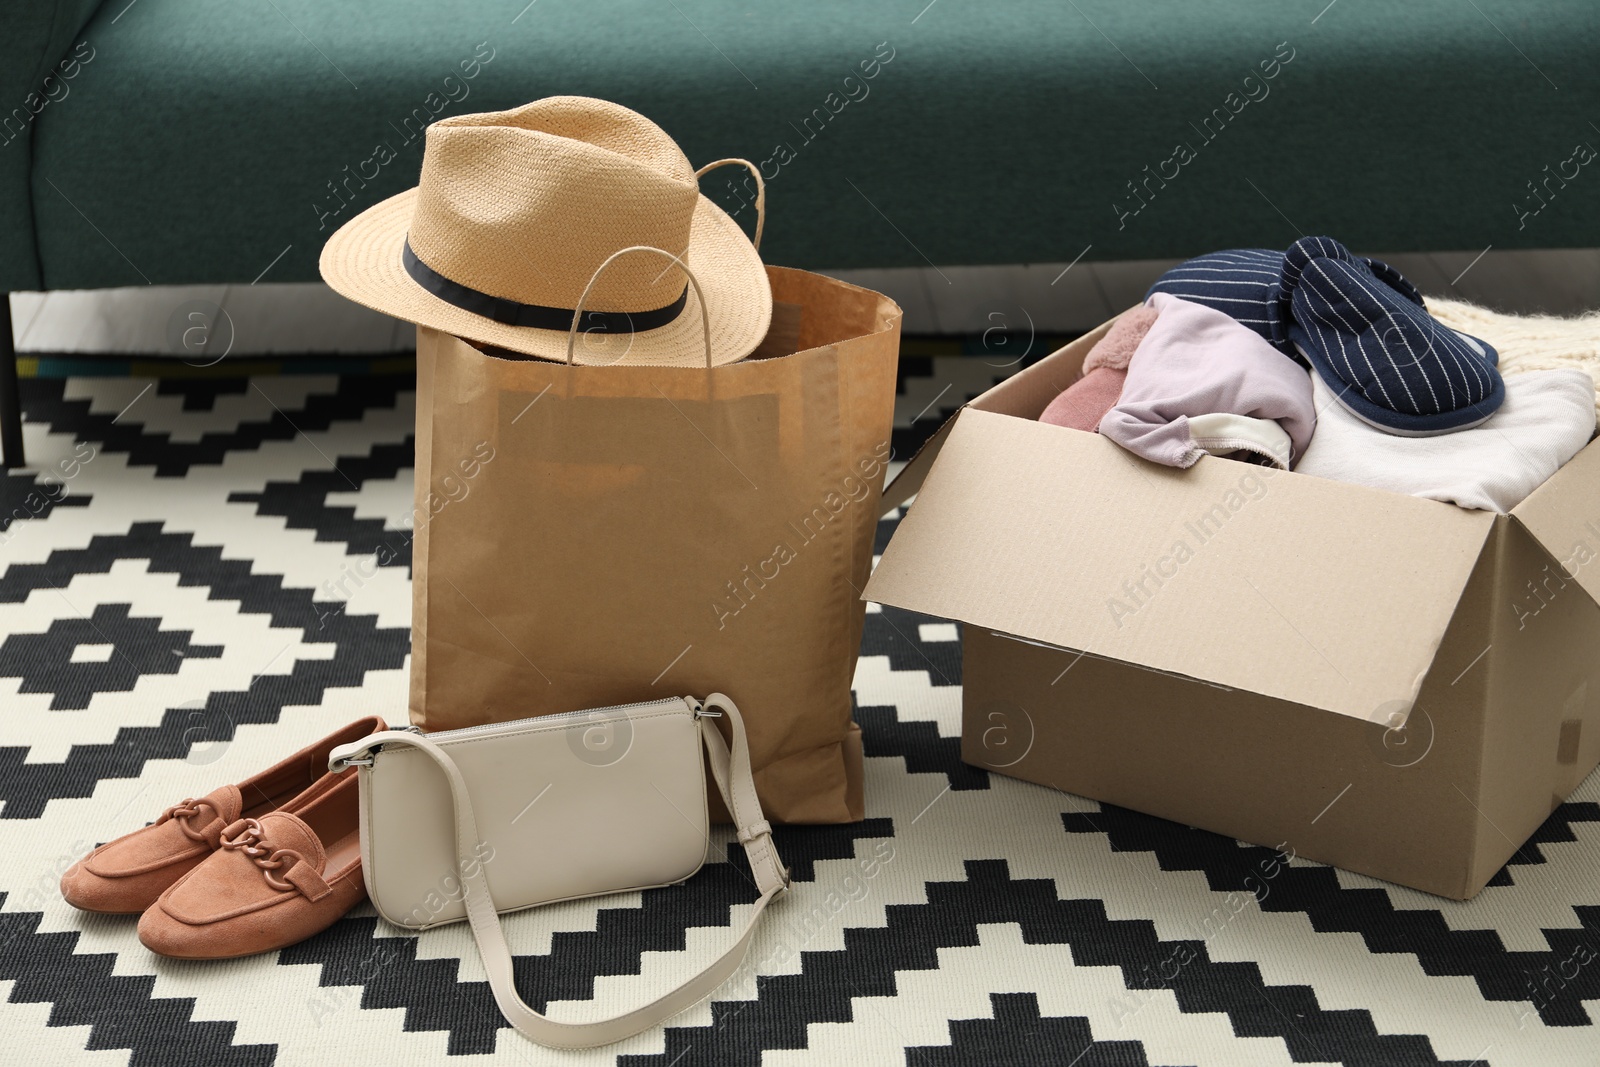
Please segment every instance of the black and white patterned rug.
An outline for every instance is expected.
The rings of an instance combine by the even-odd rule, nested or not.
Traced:
[[[1273,852],[970,768],[959,762],[960,645],[955,625],[891,609],[869,613],[855,691],[867,748],[867,820],[855,826],[780,828],[777,839],[797,883],[758,936],[755,969],[666,1027],[595,1053],[556,1053],[527,1044],[501,1023],[464,924],[413,936],[379,922],[365,905],[322,935],[280,953],[216,964],[161,961],[138,945],[132,919],[80,915],[58,898],[58,874],[92,844],[143,823],[173,801],[240,778],[340,723],[372,711],[404,719],[409,612],[408,557],[373,566],[376,545],[395,536],[411,503],[412,376],[405,372],[215,378],[43,377],[25,381],[31,469],[3,474],[0,559],[0,1063],[52,1064],[615,1063],[634,1065],[850,1063],[1132,1065],[1600,1065],[1600,781],[1593,777],[1474,902],[1458,904],[1295,859],[1257,897],[1247,879]],[[685,886],[539,909],[508,921],[524,996],[568,1018],[642,999],[714,952],[755,895],[728,833],[718,830],[719,859]],[[899,454],[998,372],[974,358],[926,355],[907,360]]]

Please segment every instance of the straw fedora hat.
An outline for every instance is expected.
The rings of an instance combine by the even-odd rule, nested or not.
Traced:
[[[506,111],[448,117],[428,126],[419,185],[363,211],[333,234],[319,258],[322,277],[340,294],[375,310],[463,338],[539,358],[565,361],[575,313],[583,302],[573,363],[706,367],[708,358],[702,323],[709,325],[709,363],[718,366],[744,358],[760,344],[769,328],[773,297],[757,249],[729,216],[699,192],[697,175],[678,145],[653,122],[620,105],[592,98],[558,95]],[[636,250],[619,256],[596,278],[596,272],[615,252],[644,245],[671,255]]]

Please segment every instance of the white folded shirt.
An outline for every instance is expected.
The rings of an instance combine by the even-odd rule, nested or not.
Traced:
[[[1498,412],[1476,427],[1435,436],[1405,437],[1384,433],[1349,413],[1336,399],[1330,386],[1312,374],[1317,418],[1314,436],[1295,469],[1299,473],[1448,502],[1473,509],[1509,512],[1586,445],[1595,431],[1595,385],[1587,373],[1573,368],[1505,375],[1506,398]]]

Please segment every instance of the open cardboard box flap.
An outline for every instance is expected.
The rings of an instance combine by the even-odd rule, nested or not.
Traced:
[[[1592,443],[1517,506],[1511,513],[1596,603],[1600,605],[1600,443]]]
[[[945,429],[920,491],[864,591],[866,599],[990,628],[1003,633],[1387,724],[1413,702],[1496,517],[1445,504],[1208,457],[1183,472],[1143,461],[1102,437],[989,411],[975,403],[964,408]]]
[[[1036,419],[1049,403],[1079,377],[1084,359],[1092,348],[1109,330],[1116,319],[1111,319],[1054,352],[1039,362],[1003,380],[963,406],[921,445],[904,467],[886,482],[881,498],[883,513],[905,505],[919,490],[961,412],[969,408]]]

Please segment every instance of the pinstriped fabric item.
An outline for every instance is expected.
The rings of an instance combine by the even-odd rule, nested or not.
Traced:
[[[1146,300],[1156,293],[1165,293],[1221,311],[1253,330],[1287,355],[1296,355],[1288,337],[1285,302],[1281,300],[1280,283],[1285,254],[1269,249],[1252,248],[1218,251],[1190,259],[1163,274],[1146,294]]]
[[[961,762],[962,628],[897,608],[868,608],[853,689],[865,746],[865,821],[774,830],[796,888],[765,917],[749,971],[667,1025],[613,1047],[555,1055],[529,1046],[503,1023],[464,926],[418,934],[387,924],[364,904],[318,935],[282,951],[214,965],[157,959],[137,941],[134,917],[85,916],[60,900],[59,875],[81,853],[182,798],[240,778],[363,713],[405,717],[414,534],[412,372],[342,376],[323,372],[277,377],[23,379],[30,468],[0,475],[0,1036],[0,1063],[40,1067],[281,1067],[338,1062],[449,1067],[904,1067],[1048,1064],[1106,1067],[1596,1067],[1600,1013],[1600,773],[1559,806],[1473,902],[1453,902],[1003,776]],[[563,1019],[648,1000],[723,947],[757,894],[730,829],[715,827],[706,867],[688,884],[536,909],[506,918],[519,990]],[[895,452],[908,456],[962,403],[1016,369],[990,356],[906,356]],[[782,626],[774,600],[756,597],[739,620]],[[898,520],[887,518],[875,538],[881,553]]]
[[[1344,407],[1363,420],[1389,433],[1421,437],[1475,426],[1490,417],[1504,402],[1504,384],[1494,365],[1497,356],[1488,345],[1440,326],[1425,310],[1414,288],[1399,292],[1340,244],[1327,238],[1305,238],[1291,246],[1284,256],[1282,290],[1290,309],[1288,319],[1290,341],[1305,354]]]
[[[1227,250],[1190,260],[1164,275],[1150,291],[1168,293],[1223,311],[1256,331],[1287,354],[1309,363],[1331,388],[1339,402],[1359,418],[1389,433],[1421,437],[1477,425],[1494,413],[1505,398],[1493,347],[1442,326],[1427,313],[1418,290],[1388,263],[1356,256],[1333,238],[1307,236],[1280,253],[1262,249]]]
[[[1423,301],[1421,294],[1399,271],[1383,261],[1367,257],[1354,257],[1338,242],[1322,236],[1298,240],[1289,253],[1259,248],[1223,250],[1195,257],[1166,272],[1147,292],[1146,298],[1160,291],[1222,311],[1254,330],[1283,352],[1305,362],[1289,337],[1290,305],[1288,294],[1299,284],[1307,261],[1314,256],[1341,256],[1366,265],[1378,279],[1420,307]]]

